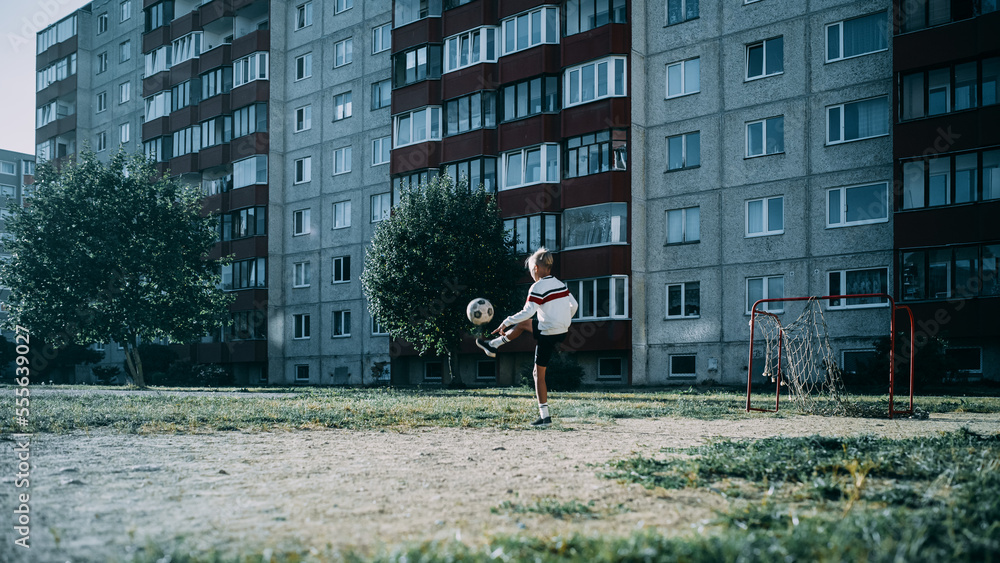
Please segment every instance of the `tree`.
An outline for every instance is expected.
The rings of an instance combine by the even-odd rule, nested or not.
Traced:
[[[80,154],[77,162],[56,167],[48,163],[37,167],[33,197],[15,214],[8,227],[14,238],[5,244],[13,257],[0,268],[1,284],[10,287],[8,327],[18,325],[55,347],[113,340],[124,347],[128,370],[136,386],[144,388],[143,369],[137,342],[168,338],[175,342],[188,342],[222,325],[232,297],[219,290],[219,261],[206,258],[216,239],[212,218],[201,215],[201,194],[199,186],[187,186],[161,175],[142,154],[130,155],[120,150],[105,165],[89,150]]]
[[[471,327],[465,316],[466,305],[472,298],[485,297],[492,302],[497,313],[519,309],[521,305],[515,283],[524,271],[515,253],[511,237],[506,231],[494,196],[481,188],[470,190],[466,182],[455,184],[448,176],[441,176],[417,187],[403,186],[401,197],[390,218],[380,223],[375,232],[366,256],[361,281],[371,315],[394,337],[403,339],[412,344],[421,355],[429,351],[448,358],[447,381],[451,381],[454,359],[452,354]]]

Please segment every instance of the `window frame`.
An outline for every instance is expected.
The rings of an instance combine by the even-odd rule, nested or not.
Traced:
[[[351,309],[341,309],[339,310],[333,310],[331,334],[331,338],[349,338],[351,335]],[[340,332],[338,334],[338,319],[339,321]]]
[[[392,23],[390,22],[372,28],[372,54],[376,54],[391,49],[391,37]],[[388,42],[386,41],[385,37],[388,37]]]
[[[498,187],[500,191],[520,188],[532,185],[543,184],[552,184],[561,182],[561,146],[556,143],[541,143],[541,144],[525,147],[502,153],[498,164],[502,167],[498,172],[499,180]],[[527,155],[535,149],[540,149],[539,163],[540,181],[526,182],[525,178],[528,167],[528,160]],[[507,176],[508,162],[515,154],[520,156],[520,174],[521,182],[516,185],[507,185]],[[554,151],[556,159],[556,178],[549,178],[547,172],[549,168],[549,151]]]
[[[311,313],[299,313],[297,314],[293,314],[293,340],[307,340],[311,339]]]
[[[611,275],[592,278],[574,279],[565,281],[567,287],[577,300],[579,306],[571,322],[589,322],[597,320],[629,320],[630,288],[628,275]],[[596,315],[598,308],[597,298],[598,294],[597,288],[598,280],[609,280],[609,297],[608,308],[609,316],[605,317]],[[583,283],[593,283],[591,294],[594,300],[591,306],[595,316],[583,316],[585,305],[582,300],[583,294]],[[623,308],[622,312],[617,311],[617,290],[618,284],[622,284]],[[573,293],[574,283],[577,291]]]
[[[371,83],[371,110],[373,111],[391,106],[392,78],[376,81]],[[389,93],[388,99],[385,98],[384,93]],[[386,103],[382,103],[384,100]]]
[[[591,248],[608,246],[629,245],[628,214],[628,205],[624,202],[606,202],[602,203],[564,209],[557,222],[560,247],[563,250]],[[601,214],[610,219],[609,223],[610,227],[608,232],[610,240],[587,244],[573,244],[573,238],[571,234],[571,228],[575,226],[567,218],[567,212],[571,215],[577,212],[590,209],[598,211],[605,211],[598,208],[606,208],[606,214]],[[619,218],[618,232],[613,231],[615,217]],[[617,235],[619,240],[614,240]],[[533,251],[529,247],[528,252]]]
[[[294,237],[307,235],[311,234],[311,208],[303,208],[305,209],[294,210],[292,220],[293,231],[292,236]],[[298,230],[300,228],[303,230]]]
[[[393,148],[399,148],[424,142],[439,141],[443,138],[445,124],[443,120],[444,112],[442,106],[426,106],[393,116]],[[419,113],[424,113],[424,129],[427,137],[414,141],[414,116]],[[399,139],[399,134],[401,123],[404,119],[409,119],[408,126],[408,142],[400,144]],[[436,129],[438,136],[433,136]],[[437,115],[436,126],[434,116]]]
[[[348,145],[340,148],[334,149],[333,154],[334,163],[333,170],[333,176],[350,173],[352,170],[352,146]]]
[[[332,229],[335,230],[349,228],[351,227],[351,200],[338,201],[333,203],[333,225]],[[337,216],[338,218],[338,206],[340,215],[343,219],[343,223],[338,225]]]
[[[351,255],[344,255],[342,256],[337,256],[332,258],[332,263],[331,284],[345,284],[351,282]],[[338,279],[338,268],[340,275],[340,279]]]
[[[295,382],[310,382],[310,366],[307,364],[294,364],[294,376]],[[301,375],[304,374],[304,377]]]
[[[752,276],[745,278],[745,289],[744,300],[746,309],[745,314],[749,316],[754,303],[750,303],[749,286],[752,280],[762,280],[762,286],[761,299],[780,298],[784,298],[785,294],[784,287],[784,280],[785,276],[782,273],[777,275]],[[782,280],[782,295],[779,297],[773,297],[769,296],[769,281],[772,279],[780,279]],[[761,311],[778,314],[784,312],[783,302],[772,302],[768,303],[764,303]],[[771,307],[781,307],[776,309]]]
[[[296,6],[294,31],[297,31],[313,25],[313,1],[308,1],[297,6]]]
[[[391,150],[392,138],[391,135],[388,136],[376,138],[372,140],[372,162],[371,166],[379,166],[389,164],[391,160]],[[377,160],[376,157],[382,158],[381,157],[384,152],[386,158],[383,160]]]
[[[239,59],[233,62],[233,77],[232,88],[234,89],[258,80],[269,80],[269,51],[257,51]],[[246,72],[246,76],[241,76]]]
[[[349,37],[335,43],[334,47],[335,51],[334,62],[334,68],[339,68],[347,65],[353,63],[353,37]]]
[[[872,183],[858,184],[826,189],[826,228],[842,228],[854,226],[884,223],[889,221],[889,182],[870,182]],[[855,221],[847,221],[847,191],[853,189],[869,187],[879,185],[884,186],[884,194],[885,198],[883,208],[885,211],[885,217],[874,219]],[[830,223],[831,211],[831,194],[834,192],[839,192],[839,203],[840,211],[837,213],[841,220],[839,223]]]
[[[680,24],[700,18],[700,0],[667,0],[664,2],[665,16],[665,22],[664,27],[667,27]],[[670,6],[671,2],[680,2],[680,11],[683,17],[679,21],[671,22],[670,19]],[[688,17],[689,9],[688,11],[689,3],[693,1],[697,8],[697,12],[694,16]]]
[[[536,213],[536,214],[503,218],[505,232],[512,236],[515,254],[528,255],[536,248],[543,246],[551,251],[561,250],[561,240],[562,236],[561,229],[561,213]],[[554,232],[554,240],[550,240],[546,234],[550,221]],[[537,223],[536,227],[540,232],[535,235],[532,223]],[[527,232],[521,237],[519,225]],[[532,221],[534,217],[538,217],[538,221]],[[538,240],[537,245],[531,243]]]
[[[700,166],[700,130],[699,130],[666,137],[665,142],[666,146],[667,172],[671,172],[699,168]],[[681,138],[681,167],[671,168],[671,152],[670,139]],[[693,135],[698,135],[698,163],[691,165],[687,164],[689,149],[689,138]]]
[[[506,56],[538,46],[548,44],[560,44],[560,11],[558,5],[542,5],[524,11],[502,20],[500,25],[501,31],[501,52],[498,56]],[[517,44],[518,34],[518,26],[522,17],[528,26],[526,46],[518,48]],[[534,29],[534,20],[531,16],[536,13],[540,13],[538,23],[541,27],[538,33],[539,39],[538,43],[533,43]],[[514,45],[508,49],[508,27],[514,25],[514,30],[512,34]],[[555,24],[553,28],[548,25],[547,14],[554,11]],[[555,38],[549,37],[549,32],[554,30]]]
[[[311,156],[306,156],[293,160],[293,185],[297,185],[310,182],[311,180]]]
[[[697,354],[668,354],[668,378],[675,379],[693,379],[697,378]],[[694,371],[690,372],[686,372],[674,373],[674,358],[692,358],[694,361]]]
[[[866,140],[890,135],[891,127],[891,110],[889,106],[889,98],[886,94],[885,96],[875,96],[858,100],[831,105],[826,107],[826,141],[825,146],[839,145],[846,143]],[[867,102],[879,99],[885,100],[885,132],[858,138],[847,139],[846,136],[847,125],[846,121],[847,111],[846,113],[847,106]],[[834,110],[839,110],[839,140],[831,140],[830,136],[831,132],[831,115]],[[860,129],[860,121],[858,126]]]
[[[298,133],[312,129],[311,128],[311,104],[305,105],[295,109],[295,115],[294,120],[295,124],[293,132]]]
[[[339,14],[353,8],[354,0],[335,0],[335,14]]]
[[[783,36],[776,36],[745,45],[745,67],[744,82],[749,82],[775,76],[784,74],[784,48]],[[781,70],[769,73],[767,72],[768,50],[768,44],[780,39],[782,43],[781,50]],[[762,59],[761,64],[762,74],[750,76],[750,53],[752,49],[759,46],[762,48]]]
[[[334,112],[333,121],[335,122],[350,118],[353,114],[353,98],[352,91],[349,90],[338,94],[335,94],[333,98],[334,104]]]
[[[680,319],[695,319],[700,318],[700,281],[694,281],[671,283],[665,284],[665,319],[669,320]],[[697,291],[698,289],[698,314],[687,314],[687,298],[688,286],[691,284],[698,284]],[[670,291],[672,287],[680,287],[680,306],[681,314],[677,315],[670,315],[671,306]]]
[[[614,55],[604,57],[574,66],[564,68],[562,76],[562,110],[604,99],[616,97],[627,97],[629,89],[628,78],[628,59],[623,56]],[[594,98],[584,100],[584,69],[589,66],[593,66],[594,85],[593,83]],[[607,94],[601,96],[599,70],[602,63],[607,63],[606,80]],[[619,61],[622,69],[621,94],[618,90],[616,76]],[[572,102],[573,88],[576,82],[578,86],[579,100]],[[578,73],[578,80],[573,78],[574,73]]]
[[[745,200],[745,223],[744,238],[751,238],[780,235],[784,234],[784,195],[767,196]],[[764,227],[760,233],[751,233],[749,229],[750,227],[750,203],[759,201],[762,202],[762,224]],[[770,218],[770,202],[776,199],[782,199],[782,225],[780,230],[772,230],[769,228]]]
[[[392,191],[370,195],[371,219],[370,223],[379,223],[390,218],[392,206]],[[376,215],[376,203],[380,212]]]
[[[442,137],[446,137],[464,134],[475,130],[495,128],[497,124],[496,92],[491,90],[481,90],[446,100],[441,104],[444,112],[443,118],[445,129]],[[468,126],[464,131],[461,127],[461,119],[464,104],[466,119]],[[478,109],[479,124],[473,126],[473,108]],[[456,113],[455,121],[457,130],[451,131],[452,119],[452,112]],[[477,103],[473,104],[473,98],[478,98]]]
[[[686,96],[700,93],[700,56],[686,59],[665,64],[665,99],[674,99]],[[698,61],[698,86],[696,90],[687,91],[687,67],[692,61]],[[680,93],[671,95],[670,90],[671,83],[670,78],[670,69],[677,66],[681,66],[681,84]]]
[[[311,286],[311,262],[307,260],[305,261],[293,263],[293,280],[292,289],[307,288]]]
[[[497,62],[500,56],[501,45],[499,36],[501,32],[501,28],[497,26],[481,26],[444,38],[442,42],[442,74],[452,72],[480,64]],[[489,56],[489,34],[493,34],[493,58]],[[453,47],[455,51],[455,63],[452,67],[450,54]],[[475,50],[476,40],[478,35],[480,50]],[[465,44],[469,47],[468,53],[463,53]],[[467,55],[465,64],[461,63],[463,55]]]
[[[120,56],[119,62],[120,64],[131,60],[131,40],[127,39],[119,44]]]
[[[783,124],[784,114],[746,122],[745,125],[745,159],[762,157],[785,154],[784,131],[784,122]],[[768,122],[777,119],[782,119],[782,143],[781,150],[774,152],[767,152]],[[750,154],[751,145],[750,138],[750,127],[758,123],[762,124],[761,133],[761,144],[763,151],[761,154]]]
[[[891,35],[887,31],[886,40],[886,47],[875,50],[848,56],[844,56],[844,30],[846,22],[856,20],[882,15],[885,16],[885,11],[849,18],[828,24],[824,28],[824,48],[825,46],[824,63],[831,63],[851,59],[888,50],[889,39],[891,39]],[[838,27],[838,50],[839,56],[833,59],[829,58],[830,48],[830,28]],[[885,25],[888,25],[888,18],[886,18]]]
[[[312,77],[312,52],[309,52],[294,58],[295,76],[293,82],[298,82]]]
[[[869,268],[851,268],[827,271],[826,282],[827,295],[850,295],[847,290],[847,274],[854,272],[872,272],[876,271],[885,272],[886,285],[885,286],[885,291],[873,291],[868,293],[884,293],[888,294],[891,286],[891,279],[889,276],[889,268],[877,266]],[[827,301],[827,310],[834,310],[865,309],[886,307],[890,306],[888,300],[874,303],[861,303],[849,304],[847,299],[842,300],[838,299],[831,299]],[[835,290],[832,286],[832,282],[831,278],[834,274],[839,275],[839,287]],[[879,299],[877,298],[863,298],[866,299]]]
[[[669,209],[665,210],[665,220],[664,224],[666,234],[664,246],[676,246],[692,244],[697,244],[701,242],[700,235],[700,226],[701,222],[700,211],[700,205],[689,206],[689,207]],[[670,241],[670,212],[681,211],[682,223],[681,229],[682,237],[682,241]],[[698,239],[687,240],[688,234],[688,219],[689,211],[693,209],[698,209]]]

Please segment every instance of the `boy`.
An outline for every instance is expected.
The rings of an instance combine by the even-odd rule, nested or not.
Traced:
[[[523,310],[506,318],[492,333],[501,335],[490,341],[478,338],[475,343],[490,357],[495,357],[498,348],[516,338],[526,331],[532,333],[536,341],[533,373],[540,416],[532,425],[543,428],[552,424],[547,403],[547,391],[545,380],[546,367],[557,344],[565,338],[578,305],[565,284],[551,275],[554,259],[553,254],[544,247],[540,247],[524,262],[535,282],[530,288],[528,297]]]

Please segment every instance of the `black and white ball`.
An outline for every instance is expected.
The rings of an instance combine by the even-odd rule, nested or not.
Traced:
[[[485,298],[476,298],[469,302],[466,310],[468,319],[475,325],[481,325],[490,321],[494,314],[494,309],[492,304]]]

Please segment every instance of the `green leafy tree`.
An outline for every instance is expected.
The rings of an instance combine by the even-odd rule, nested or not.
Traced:
[[[207,258],[216,237],[212,218],[203,216],[200,190],[160,175],[142,154],[131,155],[119,150],[105,165],[89,150],[80,154],[77,162],[63,164],[60,168],[47,164],[37,166],[33,198],[15,214],[8,227],[14,238],[5,244],[12,257],[0,269],[1,284],[10,287],[8,327],[19,325],[57,349],[68,345],[114,340],[124,347],[127,369],[137,387],[145,387],[141,357],[136,343],[166,337],[175,342],[188,342],[223,324],[231,297],[218,289],[220,261]]]
[[[375,232],[366,256],[361,281],[371,315],[394,337],[409,341],[421,355],[428,352],[449,358],[446,382],[452,379],[453,353],[472,326],[465,316],[466,305],[472,298],[485,297],[493,303],[497,313],[521,307],[515,284],[524,271],[503,223],[495,197],[480,187],[471,191],[465,182],[455,184],[445,175],[417,187],[403,187],[400,201],[389,219],[381,222]]]

